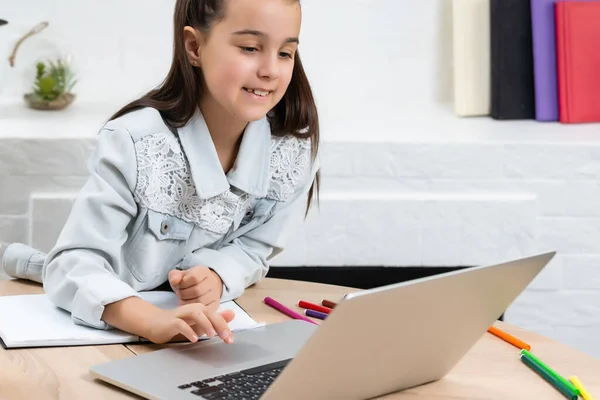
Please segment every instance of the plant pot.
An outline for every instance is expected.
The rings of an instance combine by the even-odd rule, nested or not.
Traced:
[[[70,105],[74,100],[76,96],[71,93],[67,93],[62,95],[56,99],[49,101],[41,100],[37,98],[33,93],[29,93],[24,95],[25,101],[30,108],[40,110],[60,110],[64,109]]]

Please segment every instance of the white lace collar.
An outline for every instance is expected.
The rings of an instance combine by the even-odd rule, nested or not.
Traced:
[[[271,132],[269,123],[266,117],[257,121],[250,122],[245,131],[235,164],[226,176],[223,170],[215,147],[201,112],[198,108],[192,119],[183,127],[177,130],[184,153],[189,163],[191,175],[199,199],[211,198],[228,190],[231,185],[247,193],[257,197],[264,197],[269,189],[269,157],[271,142]]]

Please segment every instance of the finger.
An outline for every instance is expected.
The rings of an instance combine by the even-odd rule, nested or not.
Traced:
[[[199,298],[193,298],[195,299],[185,300],[180,300],[179,303],[180,305],[197,304],[201,304],[206,306],[206,304],[202,303],[201,303]]]
[[[207,312],[207,316],[210,320],[213,326],[216,330],[223,341],[229,344],[233,343],[233,337],[229,326],[227,322],[221,313]]]
[[[178,302],[178,306],[182,306],[188,304],[192,304],[196,302],[194,301],[186,301],[179,299]]]
[[[198,284],[202,283],[208,276],[208,268],[196,268],[193,272],[187,273],[182,277],[180,284],[180,288],[183,289],[189,288]]]
[[[218,309],[218,297],[215,291],[214,290],[210,290],[206,293],[205,293],[198,298],[200,303],[201,303],[210,308],[211,304],[216,305]],[[216,307],[215,309],[212,311],[216,311]]]
[[[220,304],[215,292],[212,291],[202,296],[191,299],[184,300],[180,300],[180,304],[187,304],[200,303],[206,306],[208,310],[213,311],[217,311]]]
[[[195,332],[200,336],[205,334],[209,337],[213,337],[217,335],[217,333],[214,328],[211,322],[204,312],[196,312],[191,316],[193,319],[195,324],[193,327]]]
[[[176,309],[176,317],[183,321],[193,330],[195,335],[199,337],[205,334],[208,336],[215,336],[216,334],[209,319],[208,320],[204,314],[206,308],[201,304],[190,304],[181,306]]]
[[[220,303],[216,300],[205,303],[204,303],[209,311],[215,312],[218,311],[218,310]]]
[[[219,313],[224,319],[227,323],[231,322],[235,317],[235,312],[232,310],[222,310],[224,311],[220,311]]]
[[[169,270],[168,278],[170,283],[173,284],[179,284],[180,281],[183,276],[183,271],[182,271],[174,269],[170,271]]]
[[[180,287],[179,293],[179,297],[183,300],[191,300],[205,295],[211,292],[211,287],[206,280],[189,288],[184,289]]]
[[[189,319],[194,313],[203,312],[205,311],[205,306],[201,304],[198,303],[192,304],[188,304],[182,305],[175,309],[175,314],[176,318],[187,318]]]
[[[171,270],[168,275],[168,279],[171,286],[174,290],[180,283],[183,276],[183,271],[175,270]]]
[[[193,343],[197,341],[198,340],[198,336],[192,327],[185,321],[181,319],[177,319],[176,327],[177,333],[180,333]]]
[[[207,311],[204,305],[196,303],[197,304],[190,304],[182,306],[177,309],[177,317],[183,319],[191,326],[192,326],[198,335],[206,334],[211,337],[217,335],[217,334],[211,320],[206,315]]]
[[[180,333],[177,333],[176,335],[172,337],[169,341],[170,342],[176,343],[189,340],[187,337]]]
[[[185,289],[180,289],[178,295],[181,300],[184,301],[192,300],[197,298],[200,297],[201,293],[201,288],[196,285]]]

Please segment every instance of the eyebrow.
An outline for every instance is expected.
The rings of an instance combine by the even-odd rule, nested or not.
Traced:
[[[249,29],[245,29],[243,30],[237,31],[232,34],[233,35],[239,36],[244,35],[251,35],[260,37],[264,37],[268,35],[260,31],[256,30]],[[285,43],[295,43],[299,44],[299,39],[296,37],[289,37],[284,40]]]

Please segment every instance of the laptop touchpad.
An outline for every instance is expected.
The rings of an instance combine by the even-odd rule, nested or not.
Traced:
[[[229,367],[233,364],[242,363],[255,360],[269,356],[272,352],[256,344],[240,340],[231,344],[227,344],[216,341],[212,343],[206,342],[203,344],[182,353],[196,360],[217,368]]]

